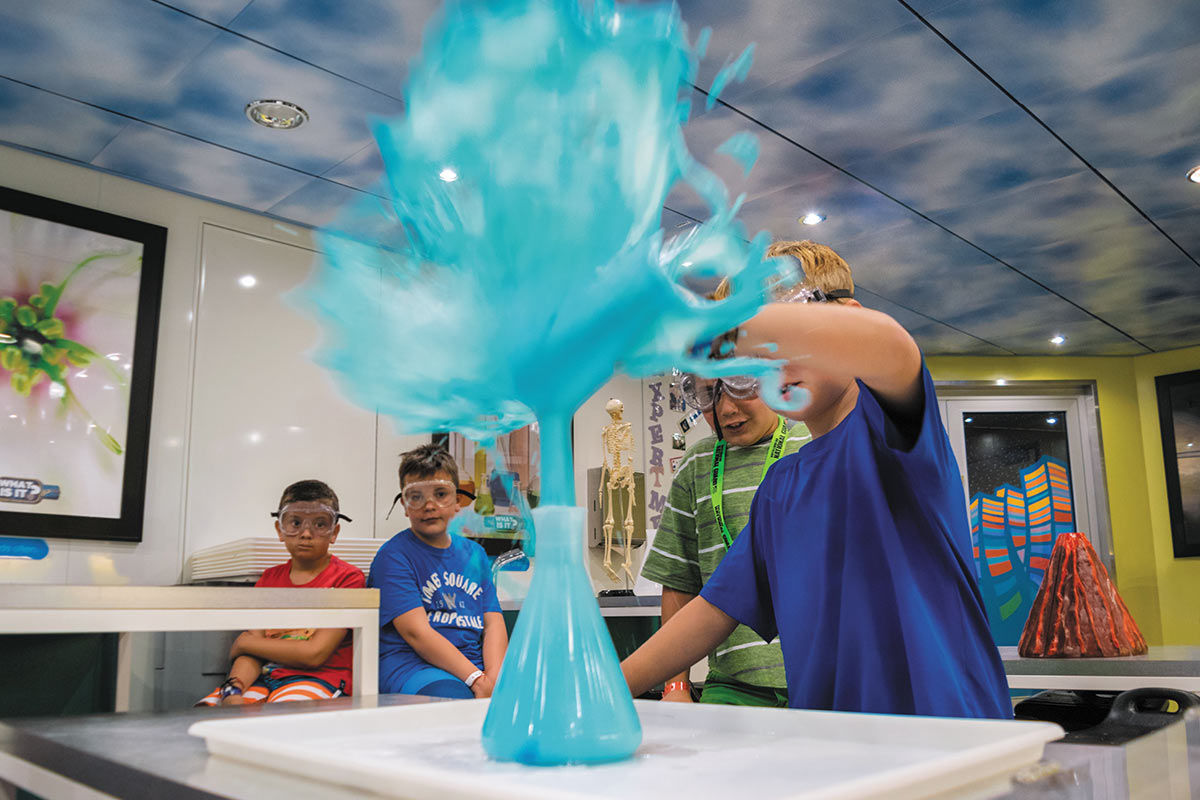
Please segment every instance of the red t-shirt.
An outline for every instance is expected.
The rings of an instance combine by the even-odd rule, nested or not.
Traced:
[[[365,588],[365,577],[360,569],[332,555],[329,564],[312,580],[303,584],[296,584],[290,579],[291,561],[266,569],[255,586],[273,588]],[[314,669],[297,669],[279,665],[272,666],[271,676],[276,679],[299,675],[315,677],[325,681],[336,689],[345,681],[345,694],[351,694],[352,655],[352,634],[348,631],[344,639],[331,656],[321,667]],[[309,638],[311,631],[281,631],[268,633],[287,638]]]

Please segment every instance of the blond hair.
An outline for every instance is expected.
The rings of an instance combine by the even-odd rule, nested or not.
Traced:
[[[811,288],[819,289],[823,292],[847,291],[853,294],[854,284],[849,265],[830,247],[807,240],[801,241],[781,241],[773,243],[767,250],[767,257],[790,256],[799,260],[804,273],[805,279],[802,285]],[[842,304],[848,302],[850,298],[841,298],[834,301]]]

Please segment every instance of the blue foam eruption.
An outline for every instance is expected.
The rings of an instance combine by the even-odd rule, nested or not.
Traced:
[[[537,420],[540,426],[542,498],[533,515],[539,546],[534,575],[484,727],[484,746],[492,757],[534,764],[589,763],[628,757],[640,742],[640,727],[581,559],[582,509],[574,509],[570,430],[573,413],[619,369],[637,378],[678,366],[707,372],[773,374],[771,362],[743,358],[715,363],[685,355],[692,342],[709,339],[749,318],[762,303],[773,265],[763,260],[768,235],[747,236],[721,181],[689,154],[683,136],[698,59],[674,4],[620,4],[606,0],[451,0],[426,31],[423,52],[410,69],[404,118],[372,122],[386,168],[387,202],[373,200],[353,208],[320,236],[325,262],[304,292],[325,319],[326,337],[318,356],[356,403],[388,414],[404,432],[454,430],[483,441]],[[659,224],[667,193],[681,179],[704,199],[712,215],[683,234],[666,238]],[[717,275],[734,278],[733,295],[719,303],[700,298],[684,284]],[[753,143],[739,135],[729,151],[748,165],[757,154]],[[748,66],[748,53],[717,81],[739,77]]]

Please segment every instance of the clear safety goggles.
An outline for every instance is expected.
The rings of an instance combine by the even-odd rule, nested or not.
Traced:
[[[328,537],[332,535],[340,519],[351,520],[327,505],[306,502],[302,503],[290,503],[270,515],[276,518],[279,529],[285,536],[298,536],[307,528],[312,536],[319,537]]]
[[[758,379],[751,376],[740,375],[726,376],[716,379],[705,378],[684,372],[680,382],[680,387],[688,404],[702,411],[709,411],[714,407],[718,394],[723,393],[735,399],[749,399],[757,396],[760,386]]]
[[[817,302],[821,303],[833,301],[839,299],[848,299],[853,298],[853,292],[849,290],[833,290],[825,292],[816,287],[801,284],[787,290],[779,292],[776,298],[776,302],[793,302],[804,303]]]
[[[457,504],[458,500],[458,487],[450,481],[439,480],[411,482],[400,492],[400,498],[406,508],[420,508],[432,501],[435,506],[442,508]]]

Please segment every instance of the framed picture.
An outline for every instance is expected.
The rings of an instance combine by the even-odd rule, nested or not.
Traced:
[[[166,235],[165,228],[0,187],[0,443],[0,535],[141,542],[153,382]]]
[[[1175,558],[1200,556],[1200,370],[1156,377],[1156,383],[1168,500]]]

